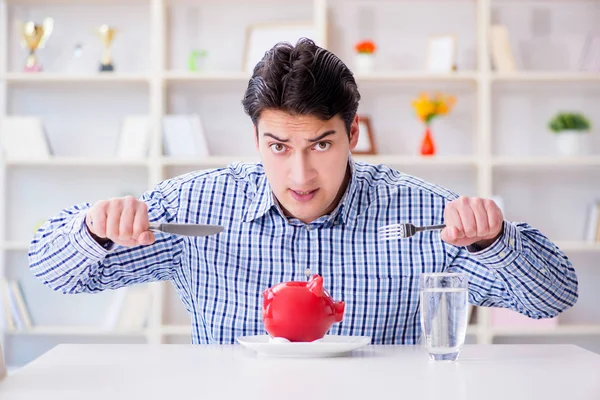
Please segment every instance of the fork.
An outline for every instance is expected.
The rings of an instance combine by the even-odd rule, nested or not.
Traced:
[[[426,231],[431,230],[440,230],[446,227],[446,224],[417,227],[411,223],[402,223],[398,224],[393,224],[384,226],[379,228],[379,240],[388,240],[401,239],[408,238],[414,236],[418,232]]]

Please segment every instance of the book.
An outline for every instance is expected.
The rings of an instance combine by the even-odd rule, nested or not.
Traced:
[[[11,306],[9,286],[7,280],[3,278],[0,278],[0,307],[2,307],[2,311],[4,318],[4,325],[7,330],[16,330],[16,324],[13,317]]]
[[[492,62],[495,70],[501,72],[513,72],[517,70],[516,62],[514,53],[510,43],[510,38],[507,26],[495,24],[490,29],[490,47]]]
[[[4,356],[2,347],[2,343],[0,341],[0,381],[4,379],[7,375],[7,368]]]
[[[195,114],[189,115],[177,115],[171,114],[163,117],[163,142],[164,154],[168,156],[193,157],[201,157],[209,155],[209,149],[199,115]]]
[[[150,135],[150,118],[146,115],[130,115],[124,118],[121,130],[117,151],[117,157],[121,159],[144,159],[148,156],[148,152]]]
[[[133,286],[128,288],[120,314],[117,323],[116,330],[123,331],[133,331],[142,329],[146,326],[152,298],[151,288],[148,286]]]
[[[582,51],[580,56],[579,65],[580,70],[586,72],[595,72],[600,71],[600,33],[589,33],[586,37]]]
[[[9,285],[11,289],[11,294],[14,298],[21,321],[22,319],[24,329],[31,329],[33,325],[31,315],[24,298],[24,295],[21,284],[17,281],[12,281]]]
[[[586,225],[585,236],[584,238],[585,242],[592,243],[600,241],[599,239],[600,231],[600,200],[599,200],[589,205],[588,210],[586,221]]]
[[[119,319],[128,293],[129,287],[125,287],[116,290],[114,294],[111,302],[107,310],[104,321],[103,325],[103,329],[107,331],[112,331],[116,329],[118,325]]]
[[[558,325],[558,317],[539,319],[534,319],[522,314],[507,308],[492,307],[491,312],[491,324],[493,327],[512,328],[550,328]]]
[[[0,142],[7,160],[16,160],[49,159],[52,153],[50,145],[44,130],[42,121],[39,117],[23,116],[11,116],[0,119]]]

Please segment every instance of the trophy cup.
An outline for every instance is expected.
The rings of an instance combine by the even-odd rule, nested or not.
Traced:
[[[114,71],[114,66],[111,59],[110,50],[110,45],[115,36],[116,30],[112,28],[107,25],[102,25],[98,30],[101,40],[104,46],[104,50],[99,70],[102,72]]]
[[[42,26],[31,21],[23,23],[20,30],[23,45],[27,47],[29,51],[24,69],[27,72],[38,72],[42,70],[41,66],[38,62],[35,52],[37,48],[43,48],[53,30],[54,22],[52,18],[49,17],[44,20]]]

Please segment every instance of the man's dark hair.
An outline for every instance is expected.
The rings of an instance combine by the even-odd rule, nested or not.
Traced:
[[[292,115],[310,115],[326,121],[339,114],[345,124],[348,136],[350,131],[350,126],[357,111],[360,96],[353,74],[336,55],[318,46],[311,39],[301,38],[295,46],[285,42],[280,42],[267,52],[263,58],[255,67],[242,102],[245,111],[251,118],[256,127],[262,111],[269,109],[284,111]]]

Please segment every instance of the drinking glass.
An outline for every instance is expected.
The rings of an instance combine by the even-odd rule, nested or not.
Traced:
[[[427,349],[431,360],[440,361],[452,361],[456,360],[464,345],[467,327],[468,307],[468,276],[464,273],[425,273],[420,276],[420,291],[421,325]]]

